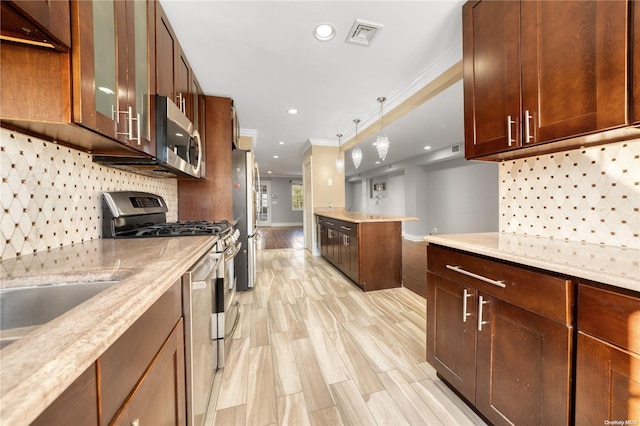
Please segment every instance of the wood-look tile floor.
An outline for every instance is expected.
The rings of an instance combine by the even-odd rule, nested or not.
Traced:
[[[424,298],[405,288],[401,288],[364,293],[324,260],[303,249],[258,250],[257,284],[252,291],[238,293],[243,309],[241,321],[234,334],[226,367],[216,374],[207,425],[475,425],[485,423],[436,377],[435,371],[425,360],[426,303]]]

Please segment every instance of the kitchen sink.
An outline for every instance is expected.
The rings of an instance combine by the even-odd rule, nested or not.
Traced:
[[[107,280],[105,281],[90,281],[72,282],[33,286],[8,288],[0,289],[0,349],[22,337],[37,327],[54,319],[94,296],[119,282],[119,280]]]

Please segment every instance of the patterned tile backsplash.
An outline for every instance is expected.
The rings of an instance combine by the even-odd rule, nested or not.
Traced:
[[[5,259],[98,238],[101,233],[101,195],[103,191],[134,190],[150,192],[163,196],[169,206],[168,221],[177,221],[177,181],[173,179],[155,179],[103,166],[93,163],[89,154],[1,128],[0,133],[0,171],[2,178],[0,189],[0,206],[2,210],[0,222],[0,247],[1,259]]]
[[[631,141],[597,146],[541,156],[502,162],[499,168],[500,215],[499,228],[501,232],[530,235],[622,247],[640,249],[640,139]]]
[[[500,215],[499,230],[505,232],[640,249],[640,139],[542,156],[503,162],[499,168]],[[0,132],[0,171],[2,178],[0,189],[0,207],[2,211],[0,222],[0,246],[1,260],[101,237],[101,193],[105,191],[136,190],[156,193],[164,197],[169,207],[168,221],[177,221],[177,181],[173,179],[154,179],[94,164],[88,154],[2,128]]]

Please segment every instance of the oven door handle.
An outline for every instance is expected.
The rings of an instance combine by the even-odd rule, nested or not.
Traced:
[[[234,258],[239,252],[242,246],[242,242],[238,242],[235,246],[228,249],[224,254],[224,258],[225,262],[230,260]]]
[[[206,288],[208,284],[216,273],[220,262],[220,259],[216,259],[216,263],[214,267],[209,271],[205,279],[203,280],[193,280],[191,283],[191,288],[195,290],[196,289],[202,289]],[[210,256],[212,256],[211,253]]]

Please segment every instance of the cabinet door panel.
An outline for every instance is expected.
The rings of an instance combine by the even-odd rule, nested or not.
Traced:
[[[464,77],[465,143],[467,158],[517,147],[520,107],[520,63],[519,40],[520,10],[519,2],[509,1],[483,1],[465,4],[463,10],[464,46]],[[511,144],[507,139],[510,125]],[[509,115],[514,122],[507,123]]]
[[[175,98],[174,83],[176,79],[174,63],[177,52],[177,48],[178,42],[165,14],[161,7],[159,2],[155,2],[156,12],[156,47],[155,51],[156,55],[156,93],[169,98],[175,102]]]
[[[69,2],[66,0],[57,0],[53,1],[45,0],[13,0],[11,3],[40,24],[44,28],[59,41],[67,47],[71,46],[70,17]]]
[[[626,75],[627,67],[627,1],[592,2],[576,1],[526,1],[521,3],[522,95],[522,110],[531,114],[529,125],[531,138],[527,140],[525,130],[523,137],[523,144],[539,143],[627,125],[626,109],[627,97]]]
[[[467,322],[462,321],[464,298],[464,289],[462,285],[427,272],[427,361],[435,367],[440,375],[470,401],[474,401],[476,392],[475,383],[476,362],[475,327],[475,290],[467,288]]]
[[[571,344],[571,327],[564,326],[486,295],[479,294],[486,303],[478,314],[483,322],[482,329],[477,336],[477,374],[476,407],[495,424],[568,424],[570,408]]]
[[[637,401],[640,396],[640,356],[624,351],[579,331],[577,343],[576,374],[576,424],[601,424],[606,420],[623,420],[640,418],[640,405]]]
[[[120,92],[118,77],[116,12],[115,3],[111,1],[72,1],[72,8],[74,19],[74,42],[72,47],[74,68],[73,101],[74,105],[73,112],[75,122],[98,132],[113,139],[117,139],[117,114],[120,106],[118,96]]]
[[[185,381],[183,321],[180,320],[149,368],[142,380],[113,423],[115,425],[132,425],[136,419],[140,425],[160,425],[164,424],[181,425],[186,425],[185,402]]]
[[[190,92],[191,86],[190,67],[186,58],[186,56],[179,46],[178,51],[179,53],[177,63],[177,69],[176,73],[177,77],[176,86],[176,97],[175,101],[189,119],[193,122],[192,105]]]
[[[98,360],[101,375],[100,388],[102,409],[101,414],[102,423],[107,424],[111,421],[141,377],[182,314],[181,289],[179,280],[135,322]]]

